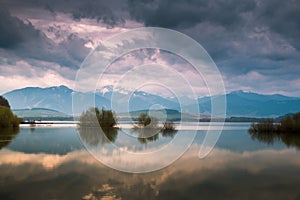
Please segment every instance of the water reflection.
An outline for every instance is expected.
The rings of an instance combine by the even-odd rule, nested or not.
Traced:
[[[173,138],[177,132],[177,130],[162,130],[161,134],[162,134],[163,137],[169,138]]]
[[[270,144],[274,144],[275,141],[280,141],[280,137],[279,134],[269,133],[263,133],[253,132],[249,131],[249,135],[250,134],[252,139],[254,140],[258,140],[258,141],[266,143],[270,145]]]
[[[281,137],[281,141],[285,143],[288,147],[296,147],[299,151],[300,149],[300,135],[290,134],[282,134]]]
[[[155,134],[155,135],[148,137],[144,137],[143,135],[138,137],[139,138],[137,138],[140,143],[143,144],[147,144],[149,142],[153,142],[158,140],[159,136],[159,134]]]
[[[279,141],[283,143],[289,147],[295,147],[298,149],[300,149],[300,134],[290,133],[275,133],[263,132],[257,133],[259,132],[253,132],[249,131],[249,135],[250,134],[252,139],[254,140],[258,140],[258,141],[269,144],[274,144],[274,142]]]
[[[163,137],[168,138],[173,138],[177,132],[177,130],[162,130],[158,128],[159,129],[149,128],[136,128],[136,127],[131,129],[131,133],[132,133],[137,136],[138,141],[142,144],[146,144],[150,142],[154,142],[158,140],[160,135]]]
[[[96,146],[99,144],[103,144],[113,142],[115,142],[116,139],[118,134],[118,129],[114,128],[109,128],[101,129],[97,127],[80,127],[79,126],[78,131],[82,140],[87,144],[92,146]]]
[[[15,151],[27,153],[36,153],[57,154],[62,155],[66,154],[75,150],[81,149],[83,148],[79,137],[76,131],[76,129],[68,127],[49,127],[23,128],[21,127],[19,132],[14,139],[5,147]]]
[[[203,137],[203,132],[199,131],[197,141],[185,155],[168,167],[155,172],[143,174],[134,174],[118,172],[103,165],[84,149],[78,146],[80,141],[75,128],[37,128],[32,133],[29,129],[21,129],[12,142],[0,150],[0,199],[83,199],[87,200],[106,199],[160,199],[164,200],[173,199],[280,199],[300,199],[300,193],[299,189],[300,179],[298,175],[300,171],[300,150],[290,149],[285,146],[299,146],[299,138],[294,135],[283,135],[277,138],[270,137],[270,135],[250,136],[246,129],[240,130],[230,130],[230,126],[225,128],[216,147],[209,156],[204,159],[198,159],[199,144],[201,144]],[[91,145],[98,144],[108,144],[105,142],[125,142],[127,138],[123,135],[121,130],[100,135],[93,130],[85,130],[80,133],[81,138]],[[157,135],[158,139],[146,141],[150,145],[178,136],[174,133],[159,132]],[[140,143],[135,136],[136,145]],[[273,146],[266,145],[273,143]]]
[[[81,138],[84,143],[90,146],[95,146],[108,143],[115,143],[117,140],[118,135],[121,134],[123,138],[125,133],[129,130],[130,134],[135,137],[139,143],[140,141],[140,144],[146,144],[150,142],[154,142],[158,140],[160,135],[165,138],[173,138],[177,132],[176,130],[165,130],[146,128],[137,128],[127,129],[126,131],[122,131],[119,129],[114,128],[110,128],[102,129],[98,127],[78,127],[78,131]]]
[[[19,128],[1,128],[0,131],[0,149],[1,149],[6,146],[10,144],[10,143],[16,136],[19,132]]]
[[[20,153],[7,150],[0,151],[0,185],[0,199],[85,199],[89,200],[96,199],[194,199],[296,199],[300,197],[299,187],[300,178],[294,174],[300,174],[300,159],[299,152],[292,149],[279,150],[265,150],[241,153],[237,153],[220,149],[215,149],[210,156],[203,160],[197,159],[198,146],[193,146],[191,150],[171,166],[156,172],[144,174],[136,174],[122,173],[103,166],[84,150],[75,151],[65,155],[29,154]]]

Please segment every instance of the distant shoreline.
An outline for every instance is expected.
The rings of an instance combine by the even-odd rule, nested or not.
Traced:
[[[49,124],[51,123],[38,123],[34,125],[36,126],[30,126],[30,124],[20,124],[20,128],[29,128],[33,129],[38,128],[77,128],[78,126],[78,122],[76,121],[65,123],[56,121],[56,122]],[[184,122],[183,121],[181,125],[178,125],[180,124],[175,122],[176,128],[178,130],[207,130],[209,126],[210,122]],[[239,125],[243,126],[244,125],[248,125],[246,126],[245,127],[245,131],[246,129],[247,131],[251,124],[250,122],[242,122],[244,123],[238,122],[226,122],[225,121],[224,126],[232,124],[236,124],[237,128],[241,127]],[[210,126],[210,129],[217,130],[222,130],[223,128],[223,123],[219,122],[211,122],[213,126]],[[134,125],[128,122],[126,123],[119,123],[120,127],[120,129],[132,129]]]

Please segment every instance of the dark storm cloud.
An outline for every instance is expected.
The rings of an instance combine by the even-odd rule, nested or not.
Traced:
[[[244,1],[226,0],[209,0],[211,1],[203,0],[158,0],[154,1],[148,0],[144,1],[134,0],[129,0],[129,4],[131,15],[136,19],[145,23],[146,26],[159,26],[169,28],[185,27],[189,27],[202,22],[208,22],[216,24],[220,24],[224,26],[229,27],[240,23],[242,17],[240,14],[253,10],[256,6],[253,0]]]
[[[200,43],[208,52],[216,63],[220,70],[231,82],[235,81],[234,77],[256,74],[279,80],[288,82],[292,80],[298,82],[300,71],[300,1],[294,0],[243,0],[239,1],[233,0],[115,0],[106,1],[102,0],[26,0],[2,0],[1,4],[13,14],[22,13],[29,9],[37,10],[50,11],[54,16],[59,13],[69,14],[75,21],[87,18],[96,20],[102,24],[106,24],[108,28],[123,26],[126,20],[138,21],[146,26],[155,26],[175,29],[188,35]],[[0,48],[6,49],[23,58],[30,58],[43,60],[77,68],[89,51],[84,45],[87,42],[75,33],[70,35],[59,44],[55,43],[34,27],[28,22],[24,22],[6,12],[0,11]]]
[[[22,58],[30,59],[34,59],[57,63],[74,68],[78,68],[80,64],[89,51],[88,49],[84,47],[85,41],[74,34],[70,35],[67,39],[59,44],[55,44],[53,41],[46,37],[46,35],[39,30],[38,30],[29,22],[24,22],[16,17],[11,16],[9,12],[3,9],[0,12],[0,48],[7,50],[13,54]]]
[[[25,25],[21,20],[15,17],[12,17],[8,11],[3,9],[0,9],[0,48],[10,49],[15,47],[26,39],[27,36],[31,37],[32,36],[38,32],[31,26],[33,25],[29,24]]]
[[[124,14],[127,7],[126,1],[120,0],[112,0],[108,1],[104,0],[96,0],[98,1],[92,0],[29,0],[25,1],[19,0],[15,0],[9,1],[7,0],[6,3],[9,7],[13,7],[17,10],[27,8],[38,8],[47,10],[53,13],[60,12],[67,13],[71,14],[74,20],[79,20],[85,18],[95,19],[99,22],[105,23],[109,27],[113,27],[117,25],[122,25],[124,22],[124,18],[123,14]]]
[[[277,0],[249,0],[237,1],[213,0],[209,1],[203,0],[146,0],[142,1],[134,0],[129,0],[129,8],[132,18],[144,23],[147,26],[157,26],[175,29],[190,36],[199,42],[208,52],[212,57],[223,74],[237,87],[242,85],[254,89],[259,89],[255,83],[250,81],[247,83],[233,77],[246,77],[254,74],[266,78],[258,83],[263,84],[264,80],[275,86],[287,82],[299,80],[300,69],[299,65],[300,61],[300,1],[292,0],[283,1]],[[291,90],[294,86],[285,89],[286,91]]]
[[[230,36],[239,37],[239,35],[244,35],[243,30],[250,31],[254,31],[256,27],[264,28],[272,32],[279,34],[290,42],[294,47],[299,49],[300,45],[300,1],[290,0],[285,1],[275,0],[258,1],[252,0],[248,0],[236,1],[232,0],[228,1],[222,0],[212,0],[208,1],[204,0],[146,0],[142,1],[138,0],[129,0],[129,9],[132,17],[148,26],[157,26],[182,30],[203,23],[210,25],[220,26],[227,30],[231,31]],[[226,37],[221,39],[225,41]],[[201,34],[201,31],[196,34]]]
[[[125,20],[130,18],[143,23],[147,26],[156,26],[170,28],[185,32],[194,27],[201,24],[201,30],[196,30],[200,32],[191,34],[207,47],[212,46],[214,50],[213,54],[221,58],[230,56],[229,50],[233,47],[232,40],[236,40],[241,43],[250,41],[247,38],[250,32],[265,31],[280,35],[290,43],[295,48],[299,49],[300,39],[300,15],[298,11],[300,10],[300,2],[293,0],[282,1],[278,0],[244,0],[240,1],[230,0],[132,0],[125,1],[121,0],[114,0],[108,1],[100,0],[96,1],[92,0],[67,0],[63,1],[59,0],[30,0],[26,1],[18,0],[5,0],[4,5],[17,11],[26,8],[38,8],[48,10],[54,13],[59,12],[69,13],[73,16],[74,20],[79,20],[83,18],[92,18],[107,24],[110,27],[123,24]],[[280,59],[286,59],[281,55],[268,55],[269,58]],[[207,35],[208,29],[215,29]],[[16,34],[15,38],[18,38]]]
[[[122,1],[117,1],[113,0],[109,2],[88,0],[84,1],[78,0],[69,0],[65,1],[53,0],[30,0],[26,1],[18,0],[4,0],[0,3],[3,7],[0,13],[0,48],[10,50],[12,54],[18,56],[23,59],[35,59],[44,61],[57,63],[63,66],[66,66],[77,69],[90,50],[84,46],[87,41],[81,38],[75,33],[70,35],[59,44],[55,43],[50,39],[41,31],[37,29],[28,21],[23,21],[10,13],[18,14],[22,13],[26,10],[34,8],[35,9],[51,11],[54,15],[59,12],[71,14],[74,20],[79,20],[82,18],[88,18],[95,19],[99,22],[106,24],[108,28],[124,22],[122,17],[117,16],[115,12],[119,14],[122,12]],[[36,17],[39,17],[40,13],[37,13]],[[51,32],[50,28],[48,31]]]
[[[258,11],[257,12],[257,21],[265,25],[270,28],[270,30],[275,32],[285,37],[288,41],[292,43],[294,47],[300,50],[300,1],[294,0],[283,1],[277,0],[266,0],[260,2]]]
[[[300,16],[299,12],[300,8],[300,2],[295,0],[279,1],[281,0],[243,0],[239,1],[233,0],[138,0],[112,0],[108,1],[102,0],[63,0],[30,0],[26,1],[18,0],[6,0],[4,4],[9,7],[13,7],[17,10],[28,8],[39,8],[48,10],[54,13],[59,12],[70,13],[76,21],[85,18],[95,19],[104,23],[111,27],[118,25],[122,25],[126,19],[130,17],[145,24],[147,26],[155,26],[178,29],[192,27],[200,23],[206,23],[221,26],[227,29],[232,29],[236,31],[243,27],[254,28],[257,26],[262,26],[285,37],[297,47],[300,42],[295,43],[300,37]]]

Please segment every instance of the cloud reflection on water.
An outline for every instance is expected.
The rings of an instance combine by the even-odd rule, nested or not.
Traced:
[[[287,199],[299,197],[298,187],[300,180],[297,175],[300,171],[300,162],[299,151],[294,149],[274,150],[261,150],[239,153],[217,148],[206,158],[202,160],[197,159],[198,145],[193,145],[191,149],[181,158],[169,167],[156,172],[144,174],[130,174],[118,172],[103,165],[84,150],[73,151],[65,155],[37,154],[28,154],[4,149],[0,151],[0,182],[1,186],[0,197],[12,195],[17,198],[23,197],[28,199],[32,198],[51,197],[59,199],[78,199],[78,197],[92,197],[100,199],[101,195],[113,194],[115,198],[128,199],[136,199],[141,196],[145,199],[180,199],[184,198],[188,199],[209,198],[235,199],[248,198],[263,199],[267,198],[280,199]],[[106,184],[113,188],[113,192],[98,192]]]

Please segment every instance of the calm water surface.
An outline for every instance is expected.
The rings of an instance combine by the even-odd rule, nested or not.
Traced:
[[[179,159],[168,167],[151,173],[135,174],[120,172],[103,165],[90,154],[83,145],[91,148],[104,146],[112,142],[119,146],[123,146],[132,151],[142,151],[155,148],[160,148],[172,140],[178,133],[162,133],[149,137],[141,137],[141,133],[132,131],[131,133],[137,137],[124,134],[124,129],[109,134],[109,140],[101,135],[97,134],[92,130],[82,130],[78,133],[74,127],[39,127],[35,128],[23,127],[18,131],[8,131],[0,130],[0,199],[84,199],[88,200],[103,199],[225,199],[300,199],[300,142],[299,138],[284,140],[266,137],[260,138],[249,135],[247,131],[249,124],[245,123],[227,123],[213,151],[205,159],[199,159],[197,155],[204,138],[207,124],[203,123],[200,127],[194,142],[189,150]],[[188,136],[196,124],[188,123],[181,130]],[[142,165],[144,160],[139,160],[139,161]],[[218,124],[214,127],[218,129]]]

